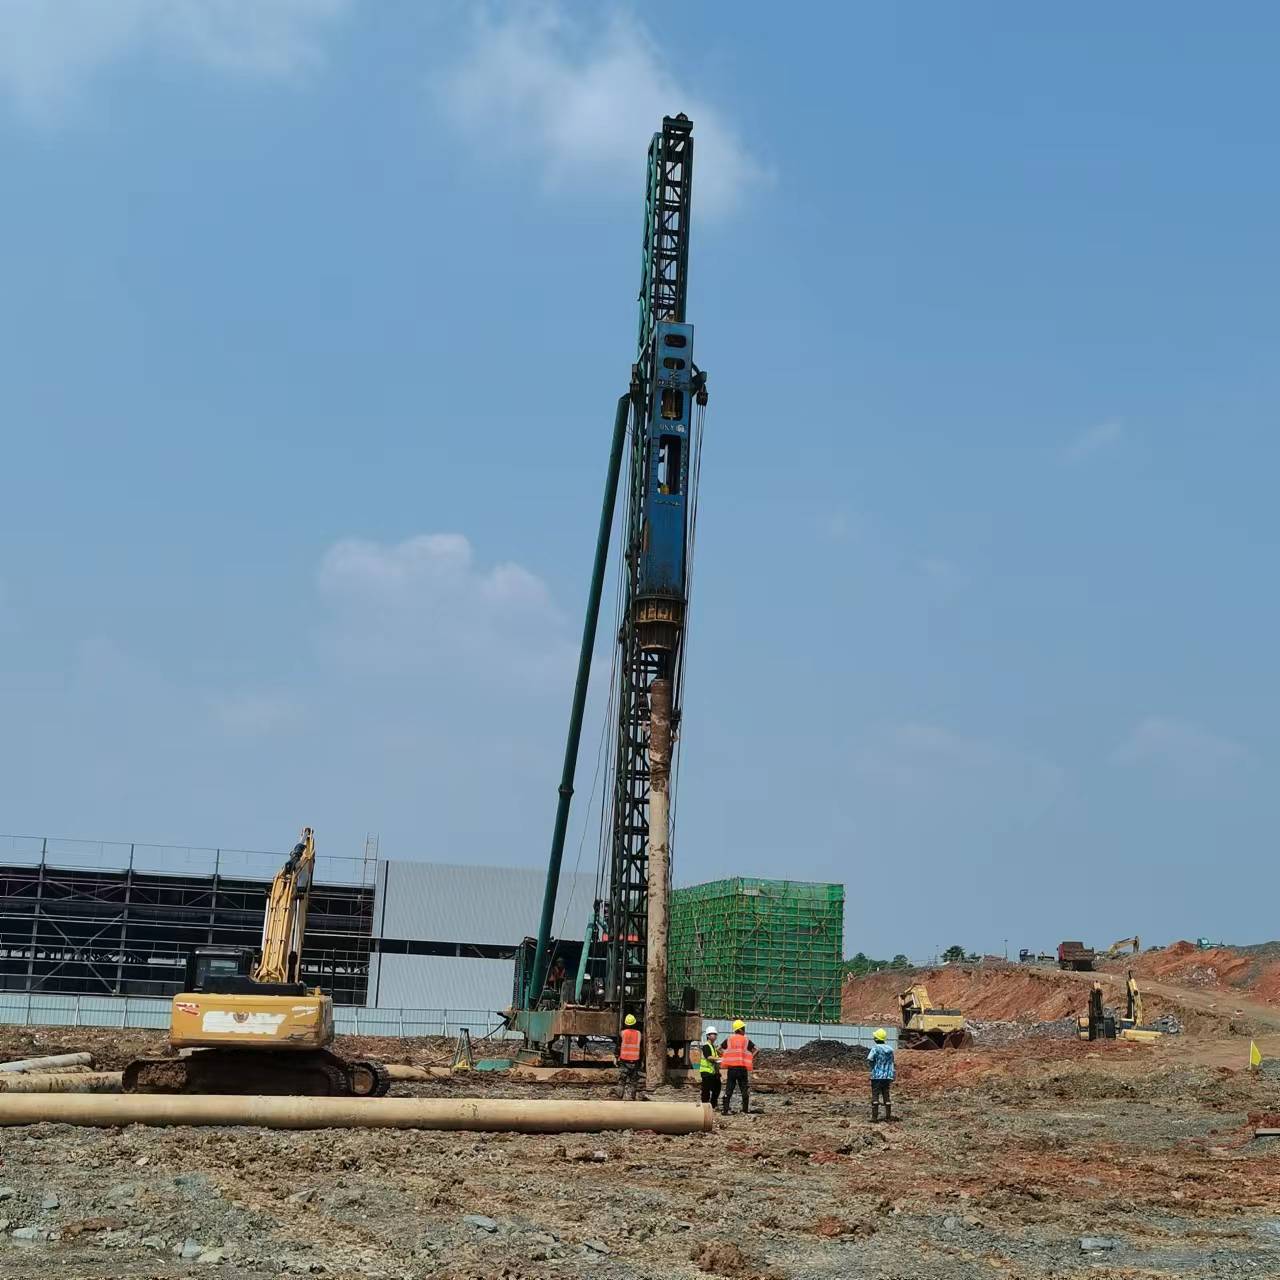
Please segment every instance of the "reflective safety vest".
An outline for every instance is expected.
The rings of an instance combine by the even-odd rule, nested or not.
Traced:
[[[621,1042],[619,1054],[620,1061],[627,1062],[639,1061],[642,1033],[634,1028],[625,1028],[621,1034]]]
[[[699,1063],[699,1073],[709,1075],[716,1074],[718,1068],[717,1064],[722,1056],[716,1046],[707,1041],[700,1046],[701,1056]]]
[[[753,1056],[748,1046],[749,1042],[747,1035],[741,1032],[730,1033],[726,1039],[720,1058],[721,1065],[727,1068],[732,1067],[741,1067],[751,1070],[753,1066]]]

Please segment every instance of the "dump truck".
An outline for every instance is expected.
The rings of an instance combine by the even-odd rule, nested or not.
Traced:
[[[1061,941],[1057,949],[1058,968],[1062,970],[1085,971],[1093,971],[1096,954],[1093,948],[1084,946],[1081,941]]]

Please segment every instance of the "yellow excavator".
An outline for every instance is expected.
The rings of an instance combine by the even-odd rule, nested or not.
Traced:
[[[1078,1037],[1083,1040],[1118,1038],[1139,1043],[1155,1043],[1163,1038],[1164,1031],[1143,1025],[1145,1020],[1142,996],[1131,971],[1126,982],[1126,1014],[1118,1018],[1105,1012],[1103,987],[1098,981],[1092,984],[1087,1014],[1077,1019]]]
[[[315,840],[308,826],[273,881],[268,896],[260,951],[212,946],[195,948],[188,956],[184,990],[172,998],[170,1042],[177,1055],[136,1060],[124,1069],[123,1088],[125,1092],[332,1096],[384,1096],[391,1084],[385,1067],[375,1061],[349,1061],[333,1052],[334,1021],[332,997],[301,982],[301,959],[315,860]]]
[[[933,1005],[925,985],[914,985],[899,996],[902,1023],[898,1042],[902,1047],[917,1049],[958,1048],[972,1045],[973,1039],[960,1010],[939,1008]]]
[[[1141,950],[1141,937],[1135,936],[1118,940],[1113,943],[1103,955],[1102,959],[1112,959],[1122,955],[1137,955]]]

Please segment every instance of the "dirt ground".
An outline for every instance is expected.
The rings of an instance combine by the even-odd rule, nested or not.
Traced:
[[[761,1055],[752,1115],[734,1114],[709,1135],[665,1138],[651,1133],[549,1136],[188,1129],[79,1130],[53,1124],[0,1132],[0,1276],[141,1279],[229,1271],[247,1279],[282,1274],[446,1280],[567,1277],[780,1280],[784,1278],[1175,1277],[1280,1275],[1280,1139],[1254,1139],[1257,1122],[1280,1123],[1280,1078],[1243,1070],[1248,1039],[1190,1034],[1153,1047],[1034,1039],[962,1052],[900,1053],[893,1124],[870,1124],[865,1065],[826,1062],[821,1055]],[[0,1029],[1,1056],[89,1046],[108,1067],[158,1046],[156,1036],[49,1029]],[[395,1090],[423,1095],[606,1097],[611,1088],[520,1085],[488,1072]],[[441,1042],[364,1041],[360,1047],[401,1061],[436,1062],[447,1054]],[[1265,1053],[1280,1054],[1279,1035],[1263,1041]]]

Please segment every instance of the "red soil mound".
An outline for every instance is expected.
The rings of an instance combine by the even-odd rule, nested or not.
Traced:
[[[1059,975],[1057,971],[1014,966],[984,966],[980,967],[952,966],[925,971],[885,972],[847,980],[843,989],[842,1012],[845,1022],[897,1021],[899,1017],[898,994],[912,983],[924,983],[935,1006],[960,1008],[968,1018],[984,1020],[1043,1022],[1078,1014],[1086,996],[1078,982]]]
[[[1232,989],[1247,993],[1258,1000],[1280,1005],[1280,943],[1244,948],[1218,947],[1202,950],[1190,941],[1180,941],[1158,951],[1148,951],[1134,957],[1107,963],[1107,969],[1122,972],[1131,969],[1136,976],[1165,981],[1188,987]]]

